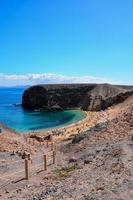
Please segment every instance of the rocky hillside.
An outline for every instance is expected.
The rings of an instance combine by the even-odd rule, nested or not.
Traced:
[[[96,124],[85,132],[79,134],[68,140],[63,141],[57,145],[57,154],[56,158],[57,162],[56,169],[55,168],[47,173],[41,172],[36,175],[35,179],[31,178],[30,179],[26,186],[20,182],[18,182],[7,190],[0,191],[1,193],[1,199],[25,200],[43,200],[41,199],[50,200],[108,200],[133,200],[133,127],[133,96],[132,96],[121,103],[111,107],[110,109],[98,113],[103,118],[102,122]]]
[[[107,84],[68,84],[64,85],[39,85],[33,86],[24,91],[22,105],[25,109],[35,109],[53,111],[69,109],[78,108],[85,110],[94,111],[98,111],[103,110],[112,105],[122,102],[133,93],[133,87],[115,86]]]

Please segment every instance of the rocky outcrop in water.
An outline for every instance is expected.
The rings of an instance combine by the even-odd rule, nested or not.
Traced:
[[[107,84],[68,84],[64,85],[63,84],[59,85],[39,85],[33,86],[24,91],[22,103],[23,108],[28,109],[38,110],[53,111],[59,111],[69,109],[79,108],[80,109],[94,111],[98,111],[103,110],[112,105],[119,103],[123,101],[130,96],[133,92],[132,87],[128,88],[129,87],[119,86],[115,86]]]

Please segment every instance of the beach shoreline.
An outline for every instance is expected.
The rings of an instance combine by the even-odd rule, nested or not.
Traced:
[[[25,134],[20,134],[16,133],[13,129],[9,128],[6,126],[2,124],[1,125],[3,128],[3,133],[0,134],[0,150],[9,152],[16,151],[14,152],[21,151],[30,151],[34,153],[34,150],[31,148],[29,147],[33,146],[27,143],[26,144],[26,139],[32,137],[30,136],[37,135],[35,136],[40,137],[44,138],[45,136],[52,135],[52,138],[55,143],[59,143],[62,141],[68,140],[73,138],[77,135],[84,132],[89,130],[89,129],[94,127],[98,124],[108,122],[106,121],[111,120],[116,117],[116,114],[120,113],[120,111],[119,106],[114,106],[107,109],[108,110],[98,112],[84,111],[86,115],[85,118],[77,122],[66,126],[60,127],[55,129],[55,128],[48,131],[37,131]],[[24,141],[24,145],[23,143]]]
[[[26,151],[27,152],[34,154],[37,150],[36,147],[32,146],[32,143],[30,144],[26,142],[28,138],[33,137],[31,136],[35,135],[38,137],[42,137],[42,138],[46,136],[51,135],[54,142],[55,143],[59,143],[64,140],[68,140],[76,135],[86,131],[87,130],[91,127],[95,126],[95,125],[99,119],[100,113],[101,112],[88,112],[84,111],[86,115],[85,114],[85,118],[75,123],[72,123],[72,124],[47,131],[41,131],[33,132],[25,134],[19,134],[12,129],[3,124],[1,124],[1,126],[3,130],[1,134],[0,135],[0,151],[3,152],[7,151],[8,152],[17,152],[20,154],[21,154]]]
[[[37,117],[35,115],[35,119],[34,123],[27,126],[28,121],[23,120],[15,123],[15,121],[11,124],[7,122],[5,124],[4,120],[2,121],[1,119],[0,123],[1,127],[5,127],[5,128],[9,129],[17,134],[24,135],[29,134],[34,132],[38,133],[43,132],[47,132],[56,129],[58,129],[70,126],[73,124],[77,123],[81,121],[85,118],[86,118],[86,112],[82,110],[76,109],[72,109],[68,110],[64,110],[63,114],[61,113],[61,114],[57,112],[50,112],[50,116],[51,114],[53,116],[53,120],[51,117],[50,126],[45,119],[49,118],[49,113],[44,113],[40,111],[37,115],[42,115],[41,124],[40,126],[40,123],[38,121],[36,122]],[[60,117],[57,122],[57,125],[53,125],[56,124],[55,120],[55,116],[56,114],[62,116],[62,114],[64,118],[62,118]],[[33,116],[34,114],[36,112],[33,112]],[[67,120],[67,116],[68,114],[68,118]],[[36,125],[36,127],[33,126]],[[70,116],[73,115],[72,117]],[[65,117],[66,115],[66,119]],[[40,127],[41,126],[43,127]]]
[[[32,132],[25,134],[19,134],[11,128],[1,123],[0,122],[1,129],[2,127],[2,132],[0,135],[0,150],[1,152],[5,151],[10,152],[15,151],[13,152],[22,151],[20,152],[26,151],[30,151],[35,152],[30,149],[29,147],[30,145],[25,143],[25,140],[33,135],[37,135],[39,137],[43,137],[48,135],[52,135],[54,142],[60,142],[61,140],[65,140],[69,138],[82,132],[83,132],[89,128],[90,124],[92,125],[92,120],[93,122],[95,118],[94,115],[96,116],[97,114],[93,112],[88,112],[84,111],[86,115],[85,114],[85,118],[75,123],[73,123],[69,125],[61,127],[55,129],[55,128],[48,131],[38,131]],[[24,146],[23,144],[24,141]],[[93,123],[94,125],[94,122]]]
[[[51,131],[50,132],[56,129],[56,130],[60,130],[65,128],[69,128],[75,125],[76,124],[78,124],[85,120],[86,120],[87,116],[88,118],[88,113],[87,111],[83,111],[82,109],[82,111],[85,115],[83,119],[82,117],[82,119],[75,122],[73,122],[69,124],[56,126],[54,127],[41,129],[30,131],[21,132],[21,131],[19,132],[5,124],[1,122],[0,123],[0,127],[4,129],[8,130],[16,134],[21,135],[30,135],[36,133],[42,133],[47,132]],[[74,110],[78,110],[80,109],[76,109]]]

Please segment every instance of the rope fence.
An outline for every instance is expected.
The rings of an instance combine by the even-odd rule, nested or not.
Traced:
[[[7,170],[5,174],[0,175],[0,182],[2,182],[2,186],[1,184],[0,187],[1,189],[3,186],[3,181],[7,183],[8,180],[11,184],[11,182],[15,180],[13,179],[20,178],[22,179],[20,180],[29,180],[29,178],[39,170],[43,171],[47,171],[49,165],[54,165],[56,161],[56,154],[55,149],[53,152],[52,150],[50,155],[50,152],[48,153],[43,154],[32,157],[30,156],[32,155],[28,154],[28,157],[23,160],[13,161],[15,162],[9,162],[3,165],[0,165],[0,167],[7,166],[8,164],[10,168],[8,169],[7,167]],[[20,169],[20,168],[23,170],[18,170],[17,172],[14,163],[17,163],[20,162],[20,164],[16,166]],[[12,172],[14,168],[15,172]]]
[[[52,140],[49,140],[39,141],[34,138],[30,137],[25,137],[26,142],[34,146],[37,146],[35,145],[40,146],[44,145],[48,148],[50,145],[51,147],[51,151],[53,148],[54,144]]]

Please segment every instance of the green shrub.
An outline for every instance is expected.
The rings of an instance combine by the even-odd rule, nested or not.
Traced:
[[[71,166],[63,167],[55,170],[56,174],[60,177],[69,177],[72,172],[76,169],[76,166],[74,165]]]

